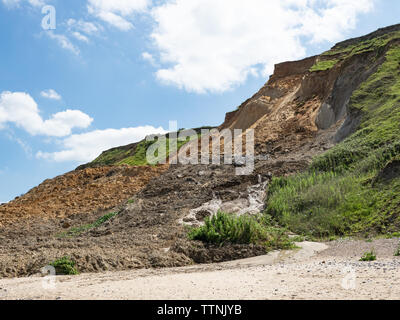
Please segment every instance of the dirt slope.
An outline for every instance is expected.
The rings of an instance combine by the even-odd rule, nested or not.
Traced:
[[[15,222],[34,218],[53,219],[63,219],[75,214],[90,213],[94,213],[110,209],[127,200],[139,191],[152,179],[166,170],[167,166],[153,167],[139,167],[120,166],[116,167],[110,167],[90,168],[82,170],[73,171],[53,179],[47,180],[24,195],[7,204],[0,206],[0,227]]]

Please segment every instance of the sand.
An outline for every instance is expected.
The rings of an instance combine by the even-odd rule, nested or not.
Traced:
[[[178,268],[141,270],[124,272],[113,272],[98,274],[84,274],[72,277],[66,276],[55,277],[54,287],[48,278],[36,277],[0,280],[0,299],[131,299],[138,300],[145,299],[166,300],[177,299],[181,300],[192,299],[206,300],[221,299],[255,299],[259,300],[284,299],[400,299],[400,258],[394,257],[392,249],[396,248],[397,240],[378,240],[371,243],[347,240],[327,244],[306,242],[299,244],[302,248],[294,251],[273,252],[264,256],[225,263]],[[374,248],[378,254],[378,260],[373,262],[360,262],[357,253],[368,248]]]

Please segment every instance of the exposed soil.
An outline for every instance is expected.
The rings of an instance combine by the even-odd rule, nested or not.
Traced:
[[[383,169],[381,171],[378,175],[377,178],[377,180],[387,183],[396,178],[400,176],[400,160],[395,160],[387,164],[387,166]]]
[[[150,180],[167,170],[167,166],[151,167],[138,167],[121,166],[117,167],[112,167],[90,168],[82,170],[73,171],[55,178],[47,180],[24,195],[6,204],[0,205],[0,227],[24,220],[28,220],[35,218],[54,219],[52,218],[63,219],[73,215],[85,213],[89,214],[94,212],[107,210],[112,208],[128,199],[142,189]]]

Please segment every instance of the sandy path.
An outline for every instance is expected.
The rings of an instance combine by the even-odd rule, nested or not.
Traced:
[[[392,257],[397,242],[393,240],[379,240],[373,243],[357,241],[336,242],[328,245],[317,243],[301,242],[302,249],[295,251],[273,252],[266,256],[213,265],[200,265],[191,267],[157,270],[144,270],[98,274],[85,274],[73,277],[56,277],[55,288],[44,289],[43,278],[37,277],[0,280],[0,299],[201,299],[369,299],[400,299],[400,258]],[[359,262],[359,252],[372,247],[378,252],[378,262]]]

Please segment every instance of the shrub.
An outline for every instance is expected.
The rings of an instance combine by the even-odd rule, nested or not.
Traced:
[[[400,256],[400,242],[394,254],[395,257],[396,255],[396,257]]]
[[[205,218],[205,225],[201,227],[192,229],[189,233],[189,238],[193,240],[198,240],[207,243],[221,245],[228,243],[235,244],[262,244],[269,248],[277,249],[292,248],[293,244],[288,237],[285,230],[269,226],[259,217],[255,217],[247,215],[238,216],[227,214],[219,211],[215,216]]]
[[[75,275],[79,274],[78,270],[75,268],[76,264],[73,260],[66,256],[51,263],[49,264],[54,267],[57,275]]]
[[[360,261],[375,261],[377,259],[376,256],[375,252],[372,249],[372,251],[364,253],[365,254],[361,257]]]

